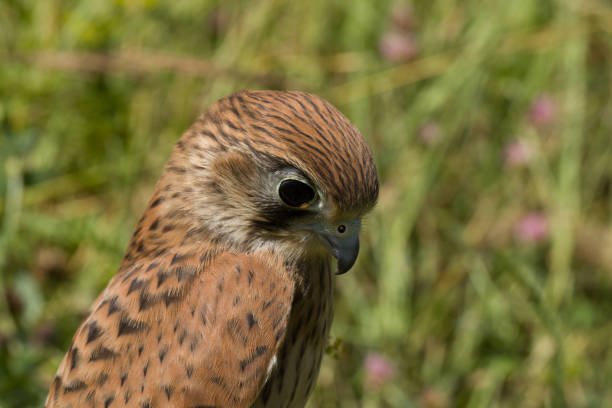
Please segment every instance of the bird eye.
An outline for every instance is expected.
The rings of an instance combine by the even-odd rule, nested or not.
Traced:
[[[278,194],[283,203],[291,207],[301,207],[311,202],[315,197],[315,192],[312,187],[305,183],[294,179],[285,179],[278,185]]]

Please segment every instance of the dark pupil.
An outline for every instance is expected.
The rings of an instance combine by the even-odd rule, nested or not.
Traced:
[[[279,195],[283,202],[288,205],[294,207],[298,207],[309,202],[314,198],[315,194],[312,188],[306,184],[299,181],[290,179],[282,181],[279,187]]]

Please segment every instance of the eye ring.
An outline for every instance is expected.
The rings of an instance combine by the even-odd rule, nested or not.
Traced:
[[[292,178],[288,178],[281,180],[277,187],[277,194],[282,203],[291,208],[305,208],[315,200],[317,195],[315,189],[304,181]]]

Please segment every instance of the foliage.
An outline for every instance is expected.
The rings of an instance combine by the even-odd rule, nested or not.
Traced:
[[[242,88],[300,89],[316,93],[336,104],[360,129],[374,150],[383,188],[378,207],[365,223],[361,257],[354,271],[337,279],[336,314],[330,345],[310,407],[467,407],[612,406],[612,228],[612,81],[612,7],[601,0],[578,1],[416,0],[412,3],[364,0],[291,2],[276,0],[210,2],[190,0],[4,0],[0,10],[0,407],[40,406],[59,363],[89,305],[116,270],[133,227],[178,136],[206,106],[225,95]]]

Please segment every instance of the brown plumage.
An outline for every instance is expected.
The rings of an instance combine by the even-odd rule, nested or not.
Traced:
[[[333,315],[333,284],[331,256],[337,258],[338,273],[347,272],[357,256],[360,219],[374,205],[378,194],[378,181],[370,150],[354,126],[330,104],[316,96],[300,92],[242,91],[218,101],[189,128],[176,145],[146,209],[138,224],[117,274],[94,303],[89,314],[76,333],[52,385],[46,407],[119,406],[148,407],[303,407],[315,383]]]

